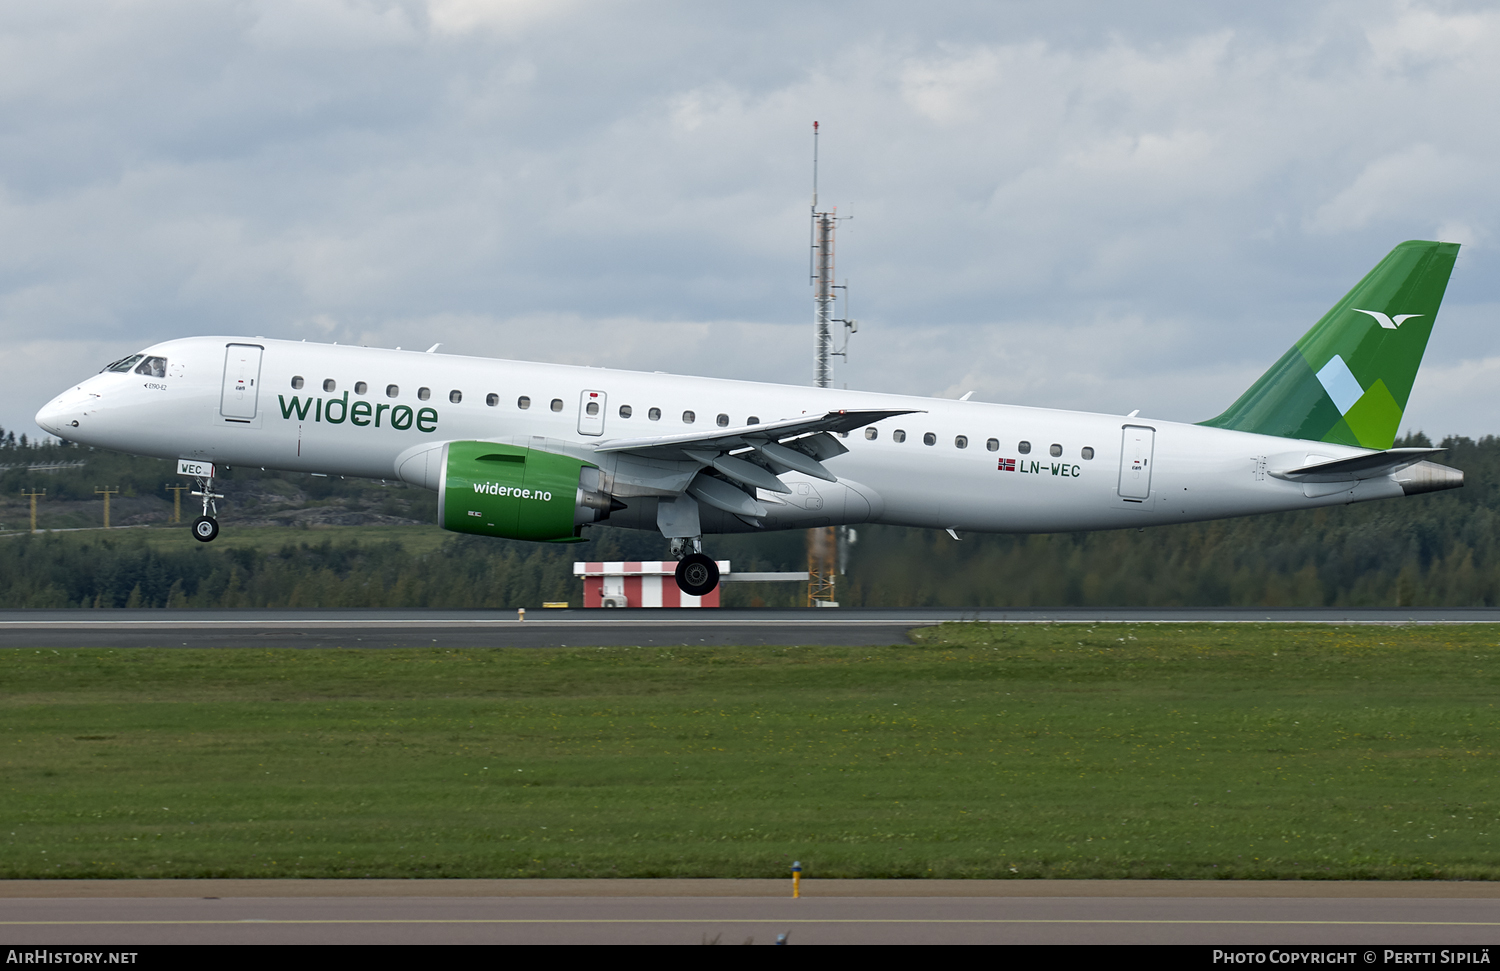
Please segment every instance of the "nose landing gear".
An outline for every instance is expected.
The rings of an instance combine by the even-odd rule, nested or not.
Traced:
[[[210,542],[218,536],[220,530],[216,519],[209,514],[211,510],[216,515],[217,509],[215,500],[224,496],[213,491],[212,484],[212,476],[196,476],[199,488],[189,494],[202,498],[202,515],[194,520],[190,528],[195,539],[201,542]]]
[[[702,597],[713,591],[719,583],[720,575],[717,563],[701,551],[701,537],[672,539],[671,551],[679,560],[675,573],[675,580],[681,591],[689,596]]]

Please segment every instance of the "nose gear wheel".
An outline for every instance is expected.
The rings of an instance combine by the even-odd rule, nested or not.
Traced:
[[[219,532],[219,526],[214,518],[206,516],[200,516],[192,522],[191,529],[194,538],[202,542],[209,542],[216,538]]]
[[[199,488],[189,494],[202,498],[202,515],[193,521],[191,528],[194,538],[201,542],[210,542],[216,538],[219,533],[219,527],[216,520],[209,512],[217,513],[216,500],[224,496],[214,491],[212,476],[196,476]]]

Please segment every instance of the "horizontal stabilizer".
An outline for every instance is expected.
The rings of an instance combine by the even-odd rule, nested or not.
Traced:
[[[1416,465],[1446,450],[1441,448],[1395,448],[1353,457],[1323,462],[1283,471],[1272,471],[1270,475],[1284,480],[1300,482],[1340,482],[1379,477]]]

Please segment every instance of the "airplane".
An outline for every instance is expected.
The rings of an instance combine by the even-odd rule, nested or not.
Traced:
[[[1391,447],[1459,250],[1455,243],[1410,241],[1399,244],[1223,413],[1199,424],[979,402],[470,357],[427,352],[232,336],[193,337],[162,342],[120,359],[46,404],[36,424],[59,439],[178,461],[179,474],[196,479],[203,510],[190,529],[204,543],[218,536],[215,473],[234,466],[398,480],[438,492],[438,525],[457,532],[544,542],[583,542],[585,528],[600,523],[659,532],[678,561],[676,581],[684,593],[701,597],[718,585],[718,567],[703,551],[704,535],[872,523],[971,532],[1033,533],[1145,527],[1392,498],[1462,487],[1463,473],[1430,460],[1443,449]]]

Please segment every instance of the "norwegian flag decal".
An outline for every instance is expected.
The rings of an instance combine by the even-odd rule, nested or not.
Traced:
[[[1016,472],[1016,460],[1013,458],[999,458],[998,471]]]

